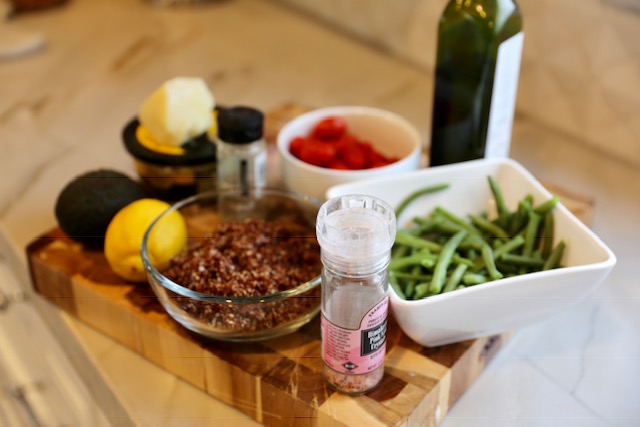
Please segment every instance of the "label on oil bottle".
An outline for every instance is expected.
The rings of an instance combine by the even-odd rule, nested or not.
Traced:
[[[524,34],[520,32],[502,43],[498,49],[488,126],[485,153],[485,158],[507,157],[509,153],[513,119],[515,110],[518,81],[523,44]]]

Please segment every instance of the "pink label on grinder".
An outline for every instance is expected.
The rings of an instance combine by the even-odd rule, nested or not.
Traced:
[[[325,364],[335,371],[348,374],[364,374],[374,370],[383,364],[386,351],[386,337],[388,302],[388,296],[377,304],[362,318],[359,329],[355,330],[342,328],[330,322],[323,314],[321,320],[322,342],[322,353]]]

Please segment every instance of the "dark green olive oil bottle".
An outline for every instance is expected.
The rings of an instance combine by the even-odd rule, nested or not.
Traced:
[[[517,4],[512,0],[450,0],[439,21],[430,157],[430,165],[434,166],[487,157],[508,157],[523,42],[522,17]]]

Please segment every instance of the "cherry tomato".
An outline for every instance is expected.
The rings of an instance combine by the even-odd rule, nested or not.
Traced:
[[[371,143],[361,141],[357,143],[359,148],[362,152],[364,154],[365,160],[365,166],[362,168],[370,168],[371,162],[371,158],[377,153],[370,144]]]
[[[386,166],[392,163],[385,158],[381,158],[371,162],[369,166],[371,168],[376,168]]]
[[[357,141],[356,137],[346,132],[343,136],[335,140],[328,142],[335,146],[337,154],[335,154],[339,157],[340,157],[340,153],[346,146],[357,143]]]
[[[312,165],[324,167],[332,160],[333,160],[336,154],[336,149],[333,145],[321,141],[311,140],[307,140],[301,148],[300,155],[301,160]]]
[[[366,155],[363,149],[359,143],[346,145],[341,151],[340,154],[342,159],[347,166],[351,169],[364,169],[366,166]]]
[[[347,132],[346,121],[339,117],[326,117],[317,123],[307,137],[299,136],[291,141],[289,149],[294,156],[307,163],[317,166],[340,170],[357,170],[385,166],[400,159],[397,158],[388,158],[374,149],[370,143],[359,139],[358,137]]]
[[[289,150],[292,155],[298,158],[300,158],[300,153],[302,148],[306,143],[307,142],[306,138],[302,137],[296,137],[291,140],[289,147]]]
[[[333,159],[327,166],[328,168],[338,170],[350,170],[350,169],[342,160],[338,159]]]
[[[368,154],[367,158],[367,162],[370,168],[371,167],[378,167],[373,165],[378,165],[386,163],[386,158],[380,153],[374,150],[371,150]]]
[[[340,117],[326,117],[317,123],[312,132],[312,137],[322,140],[337,140],[345,134],[347,127],[347,125],[344,119]]]

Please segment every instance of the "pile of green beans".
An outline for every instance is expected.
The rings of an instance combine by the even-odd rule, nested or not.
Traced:
[[[561,262],[566,242],[561,241],[554,246],[554,222],[553,211],[558,202],[556,196],[534,207],[533,195],[528,195],[519,201],[516,209],[512,212],[506,205],[501,188],[495,179],[489,175],[488,180],[496,205],[497,217],[492,219],[484,212],[462,218],[439,206],[423,217],[414,217],[409,226],[398,230],[389,267],[389,276],[391,285],[400,297],[410,300],[415,300],[507,277],[561,267]],[[448,184],[441,184],[421,189],[410,195],[396,209],[397,217],[413,201],[428,194],[448,188]]]

